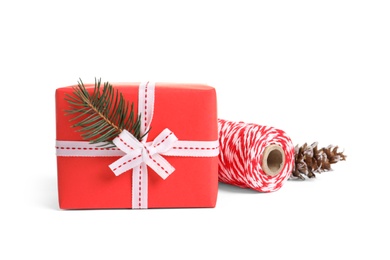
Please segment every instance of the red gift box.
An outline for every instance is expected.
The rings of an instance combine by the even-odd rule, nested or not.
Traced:
[[[69,109],[69,105],[65,98],[67,94],[72,96],[74,85],[56,89],[56,125],[58,184],[59,204],[61,209],[92,209],[115,208],[136,208],[131,198],[137,193],[133,186],[133,170],[129,170],[118,176],[108,167],[121,157],[119,156],[80,156],[76,154],[69,156],[62,156],[59,152],[76,149],[58,142],[85,141],[72,125],[71,116],[65,114],[65,110]],[[206,85],[194,84],[187,84],[155,83],[153,118],[150,124],[150,131],[147,137],[148,142],[155,140],[162,131],[166,128],[173,132],[179,141],[185,141],[218,142],[218,135],[216,97],[215,88]],[[217,198],[218,184],[218,159],[217,155],[205,157],[201,156],[163,156],[176,170],[165,179],[161,178],[155,171],[147,166],[147,208],[215,207]],[[124,99],[133,103],[136,114],[139,100],[140,83],[117,83],[112,86],[123,94]],[[93,90],[93,84],[85,84],[90,94]],[[217,145],[214,149],[218,150]]]

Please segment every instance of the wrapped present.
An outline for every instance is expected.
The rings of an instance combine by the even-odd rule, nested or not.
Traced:
[[[217,198],[218,184],[218,136],[216,94],[214,87],[198,84],[147,83],[122,83],[112,84],[112,88],[122,95],[126,104],[133,103],[133,116],[140,119],[134,123],[140,128],[136,135],[129,129],[124,129],[110,141],[112,145],[100,142],[96,143],[87,140],[80,126],[75,125],[75,121],[89,116],[93,119],[93,114],[82,114],[69,113],[78,85],[56,89],[56,141],[59,205],[61,209],[145,208],[215,207]],[[102,89],[96,90],[96,84],[81,84],[90,96],[102,95]],[[100,109],[111,109],[119,104],[118,97],[113,104],[101,102]],[[125,116],[130,114],[125,110]],[[91,123],[90,128],[95,127]]]

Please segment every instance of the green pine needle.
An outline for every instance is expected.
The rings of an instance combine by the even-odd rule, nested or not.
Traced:
[[[103,146],[114,146],[112,140],[120,134],[125,129],[134,135],[138,140],[142,140],[148,131],[142,135],[140,131],[141,121],[141,115],[134,117],[134,103],[129,104],[118,90],[114,90],[113,86],[107,82],[103,84],[103,88],[101,91],[101,79],[95,81],[95,86],[92,94],[88,93],[81,79],[73,89],[73,95],[67,94],[66,100],[69,105],[69,110],[66,110],[66,115],[73,115],[72,121],[76,121],[72,127],[79,127],[78,131],[82,133],[81,135],[84,140],[88,140],[92,144],[103,143]]]

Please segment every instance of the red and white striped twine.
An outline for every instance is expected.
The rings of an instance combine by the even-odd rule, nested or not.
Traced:
[[[220,152],[219,155],[219,169],[218,175],[219,181],[244,188],[248,188],[262,192],[270,192],[279,190],[289,177],[292,171],[294,163],[294,147],[291,140],[284,131],[272,127],[259,125],[251,123],[235,122],[218,119]],[[285,163],[279,174],[272,176],[267,175],[262,168],[261,164],[264,151],[266,147],[273,144],[279,145],[283,149],[285,156]]]

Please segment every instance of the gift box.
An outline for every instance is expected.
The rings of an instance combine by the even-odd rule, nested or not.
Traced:
[[[218,184],[218,137],[216,92],[213,87],[200,84],[148,83],[112,83],[112,87],[123,95],[124,100],[134,104],[134,114],[140,116],[146,137],[137,141],[125,131],[115,138],[118,142],[116,147],[108,147],[90,143],[82,137],[78,128],[73,126],[72,115],[66,114],[69,107],[67,97],[74,95],[74,86],[63,87],[56,90],[56,140],[59,207],[63,209],[143,208],[170,208],[215,207],[217,198]],[[94,90],[95,84],[85,84],[85,89],[91,94]],[[139,151],[138,155],[130,154]],[[136,163],[129,168],[130,163]],[[117,173],[118,168],[123,172]],[[171,140],[172,135],[177,138]]]

